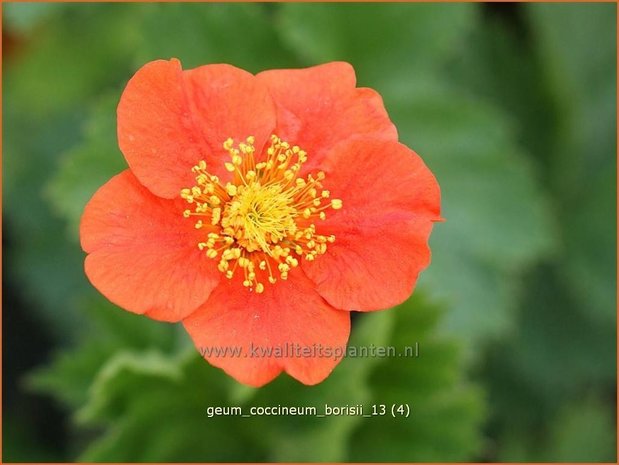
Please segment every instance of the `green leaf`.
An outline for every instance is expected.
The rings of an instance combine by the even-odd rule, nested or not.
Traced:
[[[579,401],[588,390],[605,392],[614,389],[616,375],[615,320],[615,120],[615,5],[549,5],[522,5],[524,24],[491,17],[474,33],[473,42],[452,71],[453,80],[462,81],[479,96],[497,103],[513,117],[518,138],[530,152],[531,159],[537,164],[546,193],[551,197],[560,243],[549,263],[531,270],[525,279],[516,322],[517,331],[511,331],[500,343],[489,346],[484,357],[482,380],[487,387],[493,417],[488,429],[496,446],[490,452],[490,460],[514,462],[576,460],[558,457],[558,448],[549,449],[555,418],[569,406]],[[590,449],[577,460],[595,461],[596,454]]]
[[[268,16],[266,6],[258,3],[159,3],[142,6],[140,21],[141,41],[137,51],[137,63],[142,64],[147,61],[158,59],[180,58],[184,68],[191,68],[211,63],[229,63],[253,72],[280,67],[290,67],[295,60],[281,45]]]
[[[101,306],[98,330],[88,329],[89,334],[98,334],[98,338],[86,342],[71,355],[63,355],[51,368],[34,375],[34,386],[54,394],[78,411],[76,418],[81,429],[102,429],[80,458],[87,461],[319,461],[346,460],[356,456],[356,450],[368,444],[363,434],[382,436],[385,428],[393,433],[390,457],[399,460],[434,457],[446,460],[468,458],[478,447],[477,429],[481,412],[478,392],[461,383],[456,347],[432,336],[438,315],[435,308],[417,299],[414,303],[389,311],[360,315],[349,344],[355,348],[390,345],[398,349],[419,342],[422,354],[417,360],[346,357],[324,382],[316,386],[305,386],[285,375],[261,389],[241,388],[232,378],[204,362],[193,349],[178,345],[174,337],[159,347],[154,342],[167,339],[158,335],[131,337],[157,323]],[[405,423],[381,423],[381,419],[356,416],[334,416],[322,418],[310,416],[225,416],[208,418],[206,408],[241,406],[245,413],[253,406],[314,406],[321,412],[325,406],[363,405],[367,413],[372,403],[412,402],[415,421],[422,421],[427,428],[423,434]],[[427,446],[406,447],[412,430]],[[446,436],[451,446],[438,452],[432,449]],[[126,331],[131,325],[135,325],[135,332]],[[127,322],[117,318],[126,315]]]
[[[461,40],[476,24],[476,6],[471,4],[325,4],[313,4],[292,3],[282,4],[279,18],[281,35],[307,65],[336,60],[345,60],[353,65],[361,82],[370,83],[375,86],[406,79],[409,86],[422,73],[437,69],[451,56],[456,53]]]
[[[160,378],[163,382],[167,381],[178,382],[182,375],[180,360],[164,356],[158,351],[153,351],[136,353],[130,352],[122,352],[109,359],[98,373],[92,384],[90,391],[89,402],[77,414],[78,421],[84,422],[98,418],[114,418],[122,414],[125,405],[134,399],[127,394],[139,393],[143,390],[148,390],[148,378]]]
[[[68,350],[58,353],[49,364],[39,368],[29,374],[26,381],[29,389],[41,393],[50,395],[68,408],[77,409],[85,403],[88,397],[88,390],[94,377],[100,368],[107,360],[114,351],[108,344],[98,342],[80,346],[78,350]]]
[[[560,220],[564,233],[564,248],[563,273],[571,292],[587,315],[612,325],[616,320],[616,220],[616,31],[616,5],[612,4],[527,5],[533,30],[540,44],[539,54],[546,66],[546,87],[553,93],[559,112],[555,146],[551,158],[552,187],[557,199]]]
[[[127,166],[123,156],[118,147],[116,135],[116,107],[119,97],[119,92],[114,92],[100,99],[92,109],[85,128],[83,141],[62,156],[60,165],[57,172],[48,185],[47,192],[53,206],[57,212],[67,219],[70,236],[77,241],[80,219],[85,206],[95,192],[113,176],[124,170]]]
[[[372,374],[370,384],[373,404],[386,406],[387,415],[366,418],[355,433],[349,447],[351,461],[377,462],[405,462],[466,461],[472,459],[482,446],[479,428],[484,412],[480,390],[463,382],[458,348],[452,341],[436,336],[436,324],[440,314],[435,306],[424,299],[422,295],[417,294],[412,299],[394,310],[396,319],[390,343],[401,354],[404,347],[418,345],[418,357],[393,357],[382,360]],[[391,407],[405,404],[410,408],[410,417],[391,416]]]
[[[534,41],[523,30],[519,22],[516,9],[513,16],[494,16],[489,13],[468,38],[467,47],[462,47],[462,51],[449,65],[447,78],[452,85],[465,89],[484,101],[491,102],[504,112],[503,120],[508,118],[517,139],[541,170],[547,169],[547,159],[554,143],[554,128],[556,124],[556,112],[555,103],[540,77],[543,73],[543,64],[537,55]]]
[[[88,397],[88,390],[103,365],[110,359],[127,350],[158,350],[173,354],[185,349],[189,346],[186,335],[179,336],[178,326],[152,320],[125,311],[112,304],[93,289],[88,296],[81,299],[76,303],[83,321],[80,327],[80,332],[73,347],[60,349],[54,356],[51,362],[30,373],[26,380],[26,384],[31,390],[52,396],[67,407],[73,409],[82,408]]]
[[[176,461],[187,462],[232,461],[256,461],[263,458],[262,441],[254,443],[243,427],[238,427],[242,418],[227,416],[208,418],[206,411],[207,406],[223,406],[227,404],[226,395],[234,381],[218,370],[211,367],[192,350],[180,356],[168,357],[156,352],[121,353],[106,364],[97,377],[91,391],[90,401],[80,412],[79,417],[81,421],[94,426],[100,425],[105,427],[105,433],[91,444],[80,458],[84,461],[120,461],[149,462]]]
[[[246,411],[252,406],[296,405],[322,408],[324,404],[341,406],[347,403],[365,403],[370,397],[364,385],[375,360],[359,358],[343,360],[330,377],[318,386],[311,387],[303,385],[285,375],[263,389],[240,389],[235,381],[197,357],[196,351],[192,348],[178,356],[165,356],[154,349],[144,352],[117,352],[108,359],[97,375],[91,373],[84,381],[94,380],[87,402],[77,415],[81,422],[90,425],[106,425],[106,432],[91,444],[82,459],[87,460],[179,461],[192,460],[197,461],[242,460],[244,456],[231,445],[230,440],[214,435],[212,444],[209,439],[196,440],[195,436],[209,435],[212,428],[223,428],[221,435],[233,430],[246,449],[252,443],[264,445],[245,458],[255,461],[268,452],[268,460],[314,460],[345,459],[346,440],[361,418],[348,416],[338,416],[326,418],[298,417],[206,418],[206,407],[242,405]],[[391,313],[383,312],[365,316],[356,328],[350,343],[357,346],[385,344],[390,327]],[[165,424],[154,423],[153,417],[164,412],[175,412],[166,418]],[[67,373],[58,365],[56,376],[63,381],[67,381]],[[131,442],[140,436],[139,448]],[[142,437],[149,430],[153,433],[150,438]],[[71,388],[84,388],[82,384],[76,383]]]
[[[512,315],[518,290],[516,277],[542,256],[547,256],[554,248],[553,226],[546,199],[536,182],[535,172],[513,141],[512,129],[501,112],[491,106],[464,96],[437,83],[427,83],[395,100],[386,103],[400,131],[401,139],[420,154],[437,177],[442,193],[442,215],[447,221],[435,225],[430,244],[433,252],[432,263],[421,276],[420,286],[429,289],[434,298],[449,305],[452,310],[446,315],[445,326],[473,343],[502,334],[513,324]]]

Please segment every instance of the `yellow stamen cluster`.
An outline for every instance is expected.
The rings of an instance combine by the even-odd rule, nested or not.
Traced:
[[[183,212],[185,218],[196,217],[195,228],[204,231],[204,241],[198,243],[198,248],[204,252],[208,258],[218,260],[218,269],[231,280],[240,267],[244,276],[243,285],[257,293],[264,292],[266,282],[273,284],[279,279],[286,280],[291,269],[297,267],[302,259],[312,261],[327,251],[327,244],[335,241],[335,235],[327,236],[316,233],[315,221],[326,219],[326,209],[342,209],[342,200],[330,198],[329,191],[323,190],[321,182],[326,177],[323,172],[300,177],[301,166],[307,161],[307,154],[297,146],[291,146],[273,134],[270,145],[257,162],[253,136],[235,147],[232,139],[225,140],[223,147],[229,154],[231,160],[225,163],[225,169],[232,174],[232,179],[224,184],[218,177],[209,173],[205,162],[201,161],[191,169],[196,176],[196,186],[181,190],[181,197],[194,207]]]

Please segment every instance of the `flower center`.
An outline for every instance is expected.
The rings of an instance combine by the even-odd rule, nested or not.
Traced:
[[[266,282],[273,284],[279,279],[287,279],[289,271],[299,265],[299,260],[312,261],[327,251],[327,244],[335,241],[335,236],[318,235],[315,223],[326,218],[326,209],[340,209],[343,203],[338,199],[330,199],[329,191],[323,190],[321,182],[326,177],[322,171],[302,178],[299,174],[302,166],[307,160],[307,154],[297,146],[291,146],[273,134],[270,145],[265,152],[264,161],[256,162],[254,140],[251,136],[235,148],[233,139],[226,140],[222,147],[230,154],[231,161],[225,163],[225,169],[233,174],[233,179],[224,185],[217,176],[210,174],[203,160],[191,169],[196,175],[196,186],[181,190],[181,197],[194,207],[183,212],[184,217],[198,217],[194,227],[204,231],[204,240],[196,244],[208,258],[218,260],[218,268],[227,278],[232,279],[236,272],[243,272],[243,286],[262,294]]]

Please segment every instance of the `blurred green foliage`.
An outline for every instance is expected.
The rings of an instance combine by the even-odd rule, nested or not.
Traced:
[[[615,461],[616,121],[615,4],[196,4],[17,4],[4,5],[3,29],[10,41],[3,57],[4,226],[11,243],[5,254],[10,281],[36,321],[53,339],[58,351],[27,376],[11,381],[22,391],[52,396],[71,417],[66,444],[55,449],[37,442],[32,419],[20,416],[20,403],[4,406],[4,460],[169,461]],[[419,359],[344,359],[325,383],[307,388],[284,375],[260,390],[244,387],[200,359],[181,328],[125,313],[101,297],[84,278],[77,229],[84,204],[101,184],[126,166],[115,140],[115,107],[125,82],[145,61],[175,56],[187,67],[222,61],[256,72],[268,68],[307,66],[331,60],[347,60],[356,68],[359,84],[379,90],[404,142],[421,155],[440,181],[445,222],[436,226],[431,241],[433,260],[410,301],[391,311],[358,316],[350,343],[401,346],[420,343]],[[298,405],[411,404],[410,419],[345,417],[317,418],[299,417],[207,418],[206,406]],[[5,356],[20,357],[5,347]]]

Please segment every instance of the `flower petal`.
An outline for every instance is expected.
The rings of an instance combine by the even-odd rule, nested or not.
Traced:
[[[335,308],[365,311],[383,309],[399,304],[411,294],[418,275],[430,262],[430,251],[427,243],[434,221],[440,221],[440,191],[437,181],[418,155],[401,143],[370,140],[352,140],[337,146],[323,165],[326,176],[323,186],[331,192],[332,197],[343,200],[343,209],[327,213],[327,220],[317,225],[318,233],[336,235],[335,243],[329,245],[326,254],[311,262],[303,261],[303,269],[317,285],[318,292]]]
[[[258,387],[268,383],[284,370],[299,381],[309,385],[318,383],[325,379],[343,356],[350,329],[350,315],[346,312],[334,309],[317,294],[311,281],[305,277],[301,269],[296,269],[291,272],[288,280],[266,285],[264,293],[256,294],[243,287],[238,276],[231,280],[225,280],[214,290],[206,304],[183,322],[199,351],[212,364],[222,369],[242,383]],[[233,355],[233,350],[241,350],[241,354]],[[314,351],[303,355],[303,350]]]
[[[197,243],[203,239],[203,233],[195,229],[192,220],[183,218],[184,201],[161,199],[142,186],[130,170],[126,170],[113,178],[98,190],[85,208],[80,227],[81,246],[88,254],[85,263],[85,271],[92,284],[113,303],[134,313],[145,314],[153,319],[167,321],[179,321],[205,302],[221,276],[214,263],[198,250]]]
[[[118,108],[118,133],[119,145],[130,167],[139,180],[155,194],[165,198],[178,197],[181,188],[193,186],[195,178],[190,169],[201,160],[207,161],[209,173],[220,175],[224,180],[228,175],[222,164],[230,158],[221,146],[229,136],[237,140],[243,140],[250,135],[255,137],[257,149],[261,148],[275,127],[275,112],[273,102],[266,87],[248,72],[225,64],[207,65],[182,72],[179,60],[173,59],[169,61],[157,60],[144,65],[129,81],[122,95]]]
[[[257,79],[267,85],[275,101],[277,109],[277,128],[275,132],[280,138],[304,149],[308,154],[308,160],[304,168],[310,170],[320,166],[323,159],[334,145],[352,137],[363,136],[386,140],[397,140],[397,130],[388,117],[380,95],[370,88],[355,88],[356,82],[354,70],[350,64],[343,62],[333,62],[304,69],[280,70],[270,70],[257,74]]]

